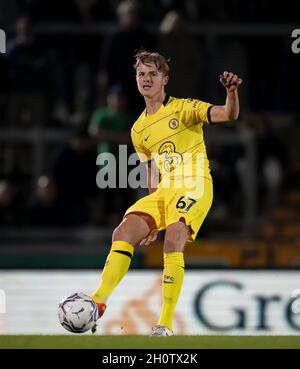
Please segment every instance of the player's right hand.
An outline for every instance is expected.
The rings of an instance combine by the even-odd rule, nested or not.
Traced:
[[[244,81],[235,74],[227,71],[226,71],[224,71],[219,77],[221,83],[228,91],[232,91],[236,90],[242,83]]]
[[[145,245],[146,246],[150,245],[150,243],[155,241],[157,239],[158,231],[154,230],[156,231],[152,231],[147,237],[143,239],[140,243],[141,246]]]

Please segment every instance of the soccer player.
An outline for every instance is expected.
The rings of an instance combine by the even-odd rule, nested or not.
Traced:
[[[243,81],[235,74],[225,71],[219,78],[227,93],[225,105],[214,105],[195,99],[185,99],[168,96],[165,89],[169,79],[169,64],[165,57],[155,52],[140,51],[135,56],[135,64],[137,87],[145,101],[146,108],[134,124],[131,131],[133,144],[141,160],[147,162],[149,194],[139,200],[127,210],[121,223],[113,232],[111,249],[103,269],[99,286],[90,296],[97,302],[100,317],[104,312],[108,298],[128,270],[133,256],[135,244],[148,245],[156,239],[158,231],[165,230],[164,247],[164,267],[162,285],[162,309],[157,325],[153,330],[152,336],[173,336],[172,320],[184,277],[184,248],[187,242],[194,240],[211,206],[213,197],[213,189],[202,129],[204,123],[224,123],[238,119],[239,112],[238,88]],[[154,184],[158,176],[158,185]]]

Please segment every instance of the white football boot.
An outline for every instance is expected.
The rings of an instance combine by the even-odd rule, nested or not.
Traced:
[[[174,336],[174,332],[166,327],[165,326],[157,325],[157,326],[153,328],[153,332],[152,332],[151,336]]]

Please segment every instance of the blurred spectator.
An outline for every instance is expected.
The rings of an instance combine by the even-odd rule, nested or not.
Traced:
[[[131,144],[130,130],[134,120],[134,117],[129,113],[128,106],[128,99],[126,94],[126,90],[120,83],[112,86],[109,90],[107,98],[107,106],[98,109],[93,113],[90,121],[89,132],[91,136],[97,140],[98,144],[98,154],[104,152],[112,152],[117,155],[118,151],[118,145],[123,144]]]
[[[37,40],[33,32],[31,20],[27,15],[23,15],[16,21],[16,35],[14,39],[9,40],[7,50],[7,69],[10,94],[8,108],[8,120],[10,124],[41,125],[48,121],[51,106],[60,95],[59,64],[54,53],[44,48]]]
[[[160,24],[160,34],[158,42],[158,51],[159,51],[171,58],[172,72],[175,78],[171,78],[167,87],[168,94],[178,97],[186,96],[195,97],[199,96],[200,84],[200,76],[203,75],[202,71],[201,60],[197,42],[189,33],[186,27],[185,19],[176,11],[169,11]],[[188,69],[188,73],[184,72]]]
[[[262,115],[258,115],[250,124],[250,128],[254,130],[256,149],[256,181],[258,193],[258,198],[259,212],[266,213],[270,211],[276,203],[283,181],[285,168],[287,164],[287,153],[282,143],[273,132],[266,117]],[[239,175],[242,180],[247,181],[247,176],[249,172],[247,168],[247,164],[243,158],[236,161],[236,167]]]
[[[47,176],[41,176],[37,182],[37,187],[35,196],[33,201],[29,208],[29,221],[31,226],[58,226],[64,222],[61,218],[62,213],[58,201],[58,195],[56,186],[53,180]]]
[[[96,192],[96,158],[94,150],[94,145],[85,128],[74,135],[66,147],[64,147],[55,160],[53,167],[53,178],[58,190],[58,199],[62,209],[63,225],[82,225],[87,223],[89,219],[89,202]]]
[[[259,116],[255,122],[255,129],[257,152],[258,182],[261,199],[266,209],[267,210],[271,209],[275,204],[278,197],[282,182],[283,182],[285,167],[287,163],[286,160],[286,152],[281,142],[271,130],[268,122],[264,116]]]
[[[127,145],[129,155],[132,152],[130,130],[134,120],[133,116],[128,112],[128,101],[125,88],[122,85],[118,84],[112,86],[109,91],[107,98],[107,106],[99,109],[94,112],[91,118],[89,130],[92,137],[98,142],[98,146],[97,150],[99,154],[106,152],[114,154],[117,163],[119,159],[119,145]],[[106,224],[113,225],[119,222],[125,210],[132,201],[133,193],[132,189],[128,188],[108,188],[104,189],[99,189],[99,193],[98,197],[97,206],[94,210],[94,222],[98,224]],[[119,183],[119,176],[123,174],[127,177],[127,168],[120,168],[117,174],[116,182]],[[125,170],[124,174],[121,170]]]
[[[126,87],[128,91],[129,107],[137,112],[143,109],[143,101],[138,92],[136,87],[135,72],[133,67],[134,55],[138,49],[143,47],[152,50],[154,47],[154,41],[153,36],[142,27],[138,6],[132,1],[128,0],[124,0],[117,6],[117,13],[119,26],[117,31],[108,36],[104,41],[100,56],[100,60],[98,80],[99,88],[99,96],[106,96],[108,88],[116,83],[120,83]],[[101,104],[106,104],[103,100]]]
[[[24,208],[22,205],[21,200],[16,189],[9,181],[4,179],[0,181],[0,227],[11,226],[15,226],[24,225],[25,221],[24,220]]]

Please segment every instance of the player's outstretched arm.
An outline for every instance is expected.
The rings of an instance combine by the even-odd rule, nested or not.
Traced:
[[[227,94],[225,105],[216,105],[211,108],[210,115],[212,123],[226,123],[237,119],[239,115],[239,105],[238,88],[242,83],[242,79],[237,76],[237,75],[230,72],[225,71],[219,76],[221,84],[225,87]]]

